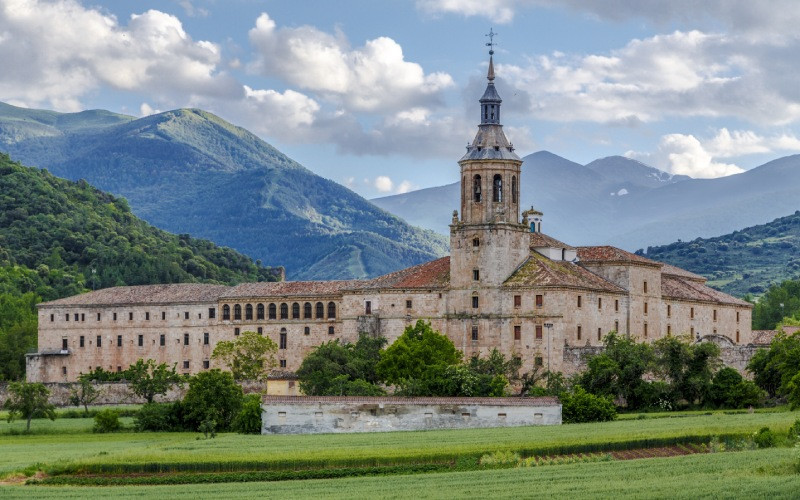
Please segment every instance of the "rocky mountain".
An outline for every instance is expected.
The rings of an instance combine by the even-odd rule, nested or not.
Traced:
[[[0,106],[0,148],[18,161],[50,170],[56,176],[74,180],[83,179],[100,188],[127,199],[134,213],[156,226],[175,233],[189,233],[235,249],[271,266],[285,266],[288,279],[323,279],[371,277],[436,258],[447,252],[446,240],[435,233],[415,228],[334,182],[319,177],[251,133],[204,111],[184,108],[137,119],[100,110],[69,114],[18,108],[4,104]]]

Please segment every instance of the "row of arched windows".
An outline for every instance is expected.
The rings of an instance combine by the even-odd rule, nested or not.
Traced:
[[[225,304],[222,308],[222,319],[225,320],[247,320],[261,320],[268,319],[272,320],[279,319],[289,319],[289,306],[286,302],[278,305],[271,303],[266,306],[261,302],[254,307],[251,303],[244,306],[244,317],[242,305],[238,304],[232,306]],[[326,308],[324,302],[318,302],[314,305],[308,301],[303,304],[303,319],[325,319]],[[301,307],[300,303],[295,302],[291,304],[291,319],[301,319]],[[336,319],[336,304],[330,301],[327,305],[327,319]]]
[[[501,174],[497,174],[493,176],[492,187],[492,202],[503,202],[503,180]],[[478,202],[482,202],[482,179],[480,175],[475,175],[473,179],[473,201]],[[517,177],[512,175],[512,184],[511,189],[512,203],[517,203],[518,195]]]

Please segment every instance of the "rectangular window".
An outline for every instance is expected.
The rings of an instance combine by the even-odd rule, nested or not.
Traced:
[[[668,336],[671,335],[671,325],[668,324],[667,327],[667,334]]]
[[[263,327],[258,327],[257,329],[257,333],[260,335],[263,335]]]
[[[215,317],[216,312],[214,307],[208,309],[208,318],[211,319],[215,319],[216,315]],[[262,318],[259,319],[263,319],[263,316]]]
[[[646,294],[648,291],[648,285],[647,281],[644,281],[643,286],[643,292]]]
[[[412,300],[406,300],[406,308],[408,309],[412,309]]]
[[[138,345],[139,347],[143,347],[143,335],[138,335]]]
[[[66,338],[62,338],[62,350],[68,350],[68,339]]]
[[[543,338],[543,326],[541,325],[536,325],[535,328],[535,339],[540,340]]]
[[[365,314],[367,315],[371,315],[371,301],[365,301]]]
[[[543,295],[536,295],[535,300],[535,304],[537,308],[539,308],[543,307]]]
[[[671,306],[669,303],[667,306],[667,317],[671,317]]]
[[[478,326],[472,326],[471,333],[471,337],[472,341],[477,341],[478,339]]]
[[[478,296],[472,296],[472,308],[473,308],[477,309],[479,306],[479,300]]]
[[[281,332],[279,338],[279,349],[283,350],[287,349],[287,333],[283,332]]]
[[[279,365],[281,368],[285,368],[287,367],[287,363],[286,359],[283,359],[279,360]],[[285,412],[284,415],[285,417]]]
[[[160,346],[165,346],[165,334],[160,334],[160,336],[159,340]]]
[[[116,321],[117,319],[117,314],[115,311],[113,314],[113,321]]]
[[[648,338],[648,324],[646,323],[644,323],[643,328],[644,337],[645,339]]]
[[[204,332],[203,337],[203,344],[205,345],[209,345],[209,334],[208,332]]]
[[[164,311],[162,311],[161,316],[162,320],[166,320],[166,312]]]
[[[186,370],[188,370],[190,365],[190,361],[188,360],[184,360],[183,363],[183,368]]]
[[[736,333],[736,342],[739,343],[740,341],[740,331],[737,330]]]
[[[521,325],[514,325],[514,340],[521,340]]]
[[[188,346],[189,344],[189,335],[188,333],[184,333],[183,340],[184,346]]]
[[[62,375],[67,375],[67,368],[66,366],[62,366]]]
[[[694,307],[691,307],[690,310],[690,319],[694,319]]]
[[[205,369],[209,369],[210,365],[210,361],[208,360],[204,360],[203,363],[203,368]]]
[[[615,325],[614,329],[618,334],[619,332],[619,321],[617,320],[615,320]]]
[[[122,335],[117,335],[117,347],[121,347],[122,345]]]
[[[129,321],[133,320],[133,312],[129,312]]]
[[[598,309],[601,309],[602,307],[602,298],[600,297],[598,297]]]
[[[690,333],[693,338],[694,336],[694,327],[691,327],[690,329]]]
[[[582,328],[579,324],[579,326],[577,326],[577,340],[581,340],[582,338]]]
[[[85,338],[82,334],[79,338],[79,347],[83,348],[84,346],[85,348]]]
[[[740,314],[738,310],[736,313],[736,322],[738,323],[740,320]]]
[[[480,246],[480,242],[479,238],[475,238],[472,240],[473,246],[474,247],[478,247]]]
[[[102,338],[99,334],[96,338],[96,345],[98,348],[102,347]]]
[[[65,315],[65,319],[67,322],[70,321],[70,316],[71,315],[67,314]]]
[[[335,333],[335,331],[334,326],[329,326],[328,329],[328,334],[330,335],[334,335]]]
[[[241,328],[237,327],[235,328],[234,329],[234,335],[237,336],[240,334],[240,329]]]
[[[310,328],[309,326],[305,326],[304,329],[304,335],[310,335]]]
[[[95,320],[100,321],[101,319],[101,313],[97,313],[96,317],[97,319]]]
[[[521,295],[514,295],[514,300],[513,298],[515,308],[520,308],[521,306]]]
[[[116,370],[118,373],[122,372],[122,367],[119,365],[118,365]]]
[[[580,308],[582,307],[582,297],[583,296],[579,295],[577,297],[577,307]]]
[[[81,320],[82,322],[85,321],[85,313],[81,313]]]
[[[644,314],[647,315],[648,313],[648,303],[646,302],[644,302]]]
[[[186,311],[184,313],[184,319],[187,320],[189,319],[189,313],[190,312]]]
[[[619,300],[617,299],[615,299],[615,312],[618,312],[619,310]]]
[[[473,269],[472,274],[473,272],[473,281],[479,281],[480,279],[480,274],[479,269]]]
[[[76,313],[74,315],[74,321],[78,322],[77,321],[79,320],[79,315],[80,314]]]
[[[602,340],[602,332],[601,328],[598,328],[597,333],[597,337],[598,341]]]
[[[543,366],[543,358],[539,356],[538,356],[534,358],[534,365],[537,366]]]
[[[715,308],[713,311],[713,321],[717,321],[717,311]]]

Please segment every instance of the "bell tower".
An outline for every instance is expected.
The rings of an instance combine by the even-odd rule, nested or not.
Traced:
[[[529,255],[529,237],[528,228],[520,222],[519,189],[522,160],[518,156],[504,134],[500,119],[501,100],[494,86],[493,42],[489,41],[490,57],[486,89],[480,100],[480,122],[476,136],[459,162],[461,173],[461,218],[455,213],[451,227],[451,287],[459,289],[469,289],[500,286]],[[495,34],[490,32],[490,40]]]

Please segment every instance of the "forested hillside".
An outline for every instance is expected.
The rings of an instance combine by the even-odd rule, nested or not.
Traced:
[[[45,171],[27,167],[11,161],[7,155],[0,153],[0,378],[20,378],[24,365],[23,352],[35,347],[36,329],[35,304],[41,300],[49,300],[79,293],[92,288],[155,283],[204,282],[233,284],[246,281],[271,281],[279,279],[280,269],[266,268],[236,251],[184,235],[174,235],[153,227],[132,214],[125,200],[100,191],[84,181],[74,182],[60,179]]]

